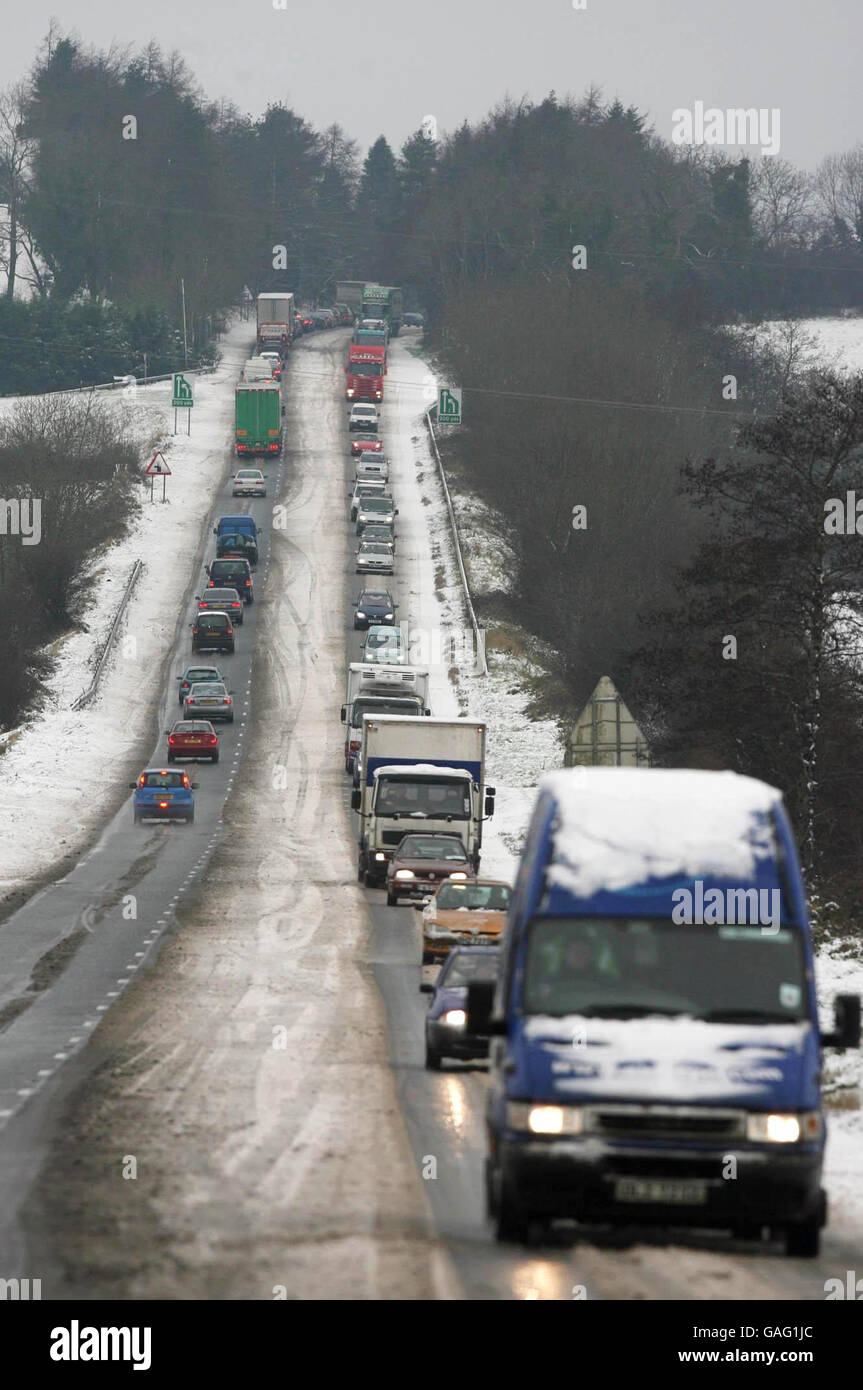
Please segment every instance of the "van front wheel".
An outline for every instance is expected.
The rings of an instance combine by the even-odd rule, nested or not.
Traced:
[[[512,1194],[504,1185],[497,1194],[495,1217],[495,1234],[498,1242],[525,1245],[529,1244],[530,1228],[529,1218],[515,1200]]]
[[[807,1258],[814,1258],[819,1255],[820,1247],[820,1230],[821,1224],[818,1214],[807,1220],[788,1226],[785,1233],[785,1251],[788,1256]]]

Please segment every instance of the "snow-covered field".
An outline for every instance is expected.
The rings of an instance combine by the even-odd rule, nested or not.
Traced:
[[[73,633],[63,643],[44,709],[26,723],[0,759],[0,816],[3,826],[3,849],[0,864],[0,903],[38,879],[55,861],[76,852],[95,832],[116,792],[116,778],[104,771],[123,764],[145,731],[190,577],[190,561],[196,552],[217,484],[223,475],[233,416],[232,383],[238,378],[254,329],[239,321],[223,336],[221,362],[215,374],[198,377],[190,436],[172,433],[171,382],[113,392],[104,397],[118,410],[128,411],[144,446],[155,438],[173,473],[167,481],[167,503],[150,502],[147,488],[140,517],[129,536],[98,559],[90,601],[83,617],[89,630]],[[90,684],[94,656],[101,648],[136,558],[145,562],[96,696],[88,707],[75,713],[69,706]],[[161,498],[162,483],[157,479],[154,495]],[[15,402],[7,398],[1,408],[9,411]],[[180,411],[179,431],[187,427]]]

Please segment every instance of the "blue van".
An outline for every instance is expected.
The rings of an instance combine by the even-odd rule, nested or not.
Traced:
[[[468,1028],[493,1037],[488,1112],[487,1204],[500,1240],[527,1241],[533,1222],[567,1218],[586,1224],[709,1228],[757,1239],[765,1227],[783,1238],[787,1254],[815,1257],[827,1212],[821,1177],[825,1136],[820,1084],[823,1048],[860,1046],[860,998],[838,996],[834,1033],[819,1036],[810,925],[794,839],[779,792],[756,780],[724,772],[580,767],[550,774],[540,783],[506,923],[498,984],[478,982],[469,989]]]
[[[233,552],[238,549],[236,542],[238,538],[242,540],[242,554],[249,559],[251,567],[256,567],[258,560],[258,539],[260,532],[253,517],[247,514],[221,516],[212,532],[217,538],[217,558],[223,558],[226,553],[226,547]]]

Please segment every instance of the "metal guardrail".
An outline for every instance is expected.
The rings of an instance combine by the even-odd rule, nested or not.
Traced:
[[[463,559],[457,523],[445,472],[439,452],[431,419],[433,406],[424,414],[429,435],[436,460],[449,515],[454,548],[468,612],[476,644],[478,673],[487,676],[488,670],[485,648],[485,630],[480,628],[474,609]]]
[[[91,701],[97,690],[103,670],[117,634],[120,623],[136,583],[143,569],[143,561],[136,560],[110,628],[90,686],[74,701],[71,707],[74,710],[82,709]]]
[[[104,390],[121,390],[128,389],[134,384],[121,378],[105,383],[86,384],[54,391],[35,393],[42,396],[79,393]],[[135,377],[134,386],[146,387],[154,383],[171,381],[176,372],[154,376],[149,376],[145,379]],[[185,376],[211,374],[216,371],[216,365],[206,367],[183,369],[177,369]]]

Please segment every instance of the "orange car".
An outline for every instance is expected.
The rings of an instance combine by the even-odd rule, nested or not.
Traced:
[[[500,880],[478,879],[470,881],[443,881],[433,895],[416,906],[422,912],[423,964],[442,962],[454,946],[494,946],[499,944],[512,891],[510,885]]]

